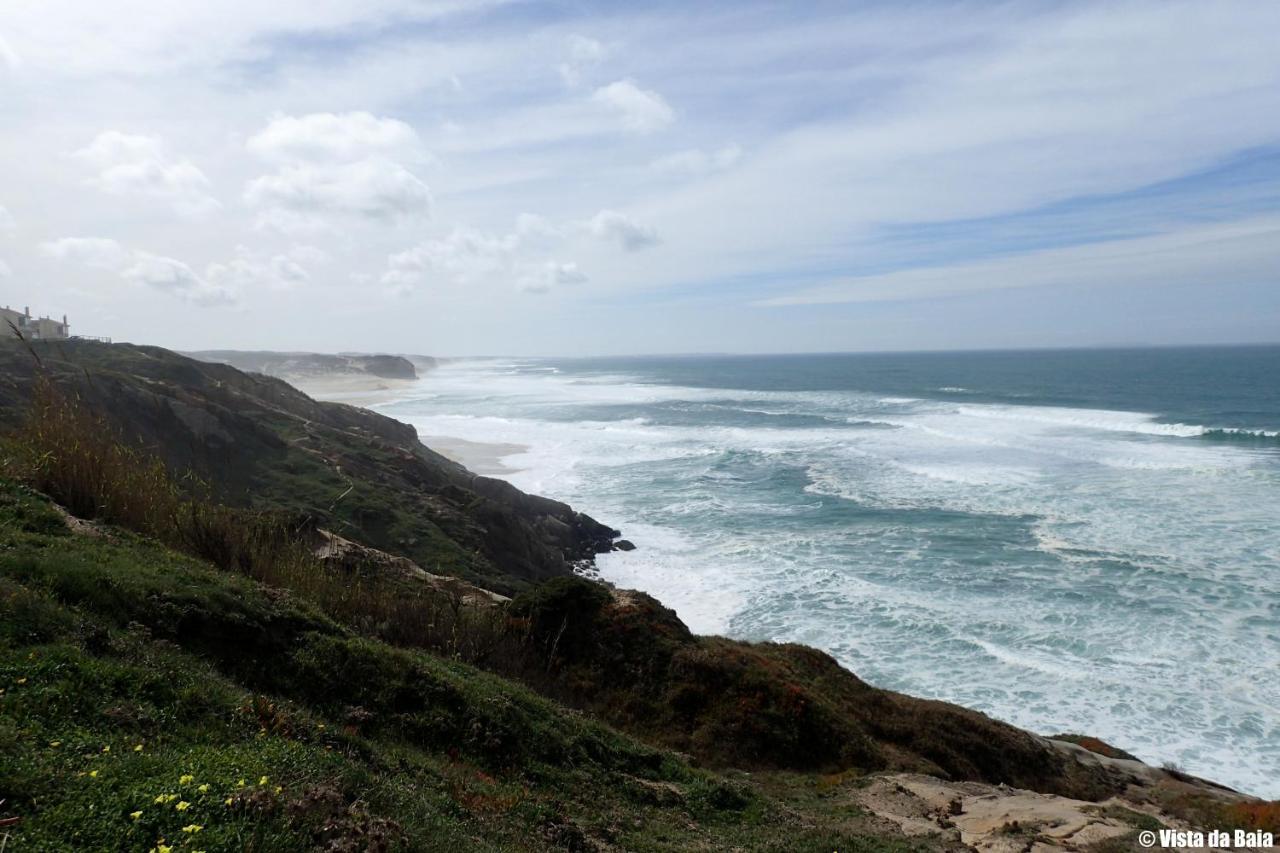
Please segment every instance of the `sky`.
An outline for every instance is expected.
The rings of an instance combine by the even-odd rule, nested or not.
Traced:
[[[720,2],[502,2],[498,0],[113,0],[6,0],[0,7],[0,303],[71,319],[73,332],[190,350],[212,348],[516,355],[848,351],[1278,342],[1280,331],[1280,2]]]

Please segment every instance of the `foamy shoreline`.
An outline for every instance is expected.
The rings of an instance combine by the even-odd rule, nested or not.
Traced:
[[[401,399],[406,392],[417,385],[423,379],[389,379],[366,374],[332,374],[334,375],[283,377],[287,382],[315,399],[328,402],[338,402],[371,409]],[[457,436],[438,435],[420,436],[420,441],[432,450],[466,467],[474,473],[491,476],[511,474],[521,469],[503,463],[504,458],[528,452],[529,446],[515,443],[479,442]]]

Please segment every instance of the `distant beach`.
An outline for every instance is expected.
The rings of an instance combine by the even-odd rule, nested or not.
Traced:
[[[414,379],[394,379],[378,377],[370,374],[345,373],[339,374],[294,376],[286,375],[280,378],[317,400],[339,402],[362,407],[370,407],[396,400],[419,381]]]
[[[503,459],[529,451],[529,446],[515,443],[479,442],[452,436],[434,435],[419,435],[420,439],[424,445],[446,457],[463,465],[475,473],[492,476],[518,473],[522,469],[506,464]]]
[[[382,378],[366,374],[335,374],[331,375],[283,377],[287,382],[317,400],[342,403],[372,409],[401,399],[424,380]],[[441,435],[419,435],[421,442],[434,451],[466,467],[475,473],[489,476],[506,475],[520,472],[520,468],[506,464],[503,459],[529,451],[528,445],[509,442],[480,442],[457,436]]]

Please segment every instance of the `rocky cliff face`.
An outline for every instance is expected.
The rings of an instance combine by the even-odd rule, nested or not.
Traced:
[[[560,502],[526,494],[504,482],[479,476],[423,446],[410,426],[363,409],[314,400],[279,379],[244,372],[229,365],[203,362],[155,347],[73,341],[35,346],[35,356],[14,341],[0,346],[0,422],[14,424],[24,417],[38,371],[42,370],[60,388],[76,394],[120,428],[122,435],[153,450],[176,472],[194,471],[221,500],[237,505],[282,509],[303,515],[326,529],[414,561],[428,572],[460,576],[500,593],[513,594],[534,581],[571,573],[573,565],[610,548],[617,532]]]

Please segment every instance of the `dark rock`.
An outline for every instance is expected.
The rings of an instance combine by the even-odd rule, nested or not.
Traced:
[[[635,550],[636,546],[630,541],[625,539],[621,539],[613,543],[613,550],[628,552]]]

